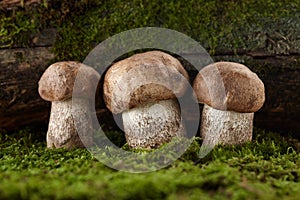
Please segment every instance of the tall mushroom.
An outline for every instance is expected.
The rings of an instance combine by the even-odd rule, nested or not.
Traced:
[[[173,137],[185,134],[180,113],[180,109],[178,104],[176,98],[183,95],[188,83],[188,75],[179,61],[170,55],[159,51],[149,51],[149,52],[137,54],[116,63],[110,67],[105,76],[104,81],[104,100],[109,110],[115,114],[122,113],[123,122],[125,135],[128,145],[133,148],[157,148],[162,144],[170,141]]]
[[[194,81],[193,87],[199,102],[204,104],[202,115],[201,130],[201,135],[208,143],[208,145],[225,144],[239,144],[252,140],[253,121],[254,113],[261,108],[265,100],[264,85],[257,75],[251,71],[245,66],[241,64],[230,62],[218,62],[209,65],[200,70]]]
[[[90,113],[90,100],[94,97],[92,93],[97,85],[97,82],[100,78],[100,74],[92,68],[78,62],[70,61],[64,62],[57,62],[48,67],[39,80],[39,86],[38,90],[41,97],[45,100],[52,102],[49,124],[47,134],[47,148],[57,148],[64,147],[68,149],[79,147],[84,147],[84,145],[92,145],[92,135],[84,135],[80,138],[77,131],[78,128],[84,130],[90,130],[92,127],[92,123]],[[76,124],[81,127],[75,127],[74,115],[80,116],[79,118],[80,122]],[[73,88],[76,80],[76,87],[81,87],[73,93]],[[76,75],[80,73],[80,77]],[[86,132],[90,134],[90,131]]]

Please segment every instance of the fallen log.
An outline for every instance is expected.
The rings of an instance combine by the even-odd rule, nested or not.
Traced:
[[[42,0],[1,0],[0,3],[0,8],[8,10],[12,10],[17,8],[19,7],[23,7],[28,6],[34,4],[38,4],[42,2]]]
[[[49,109],[49,104],[41,99],[40,98],[37,92],[38,87],[37,83],[40,77],[49,64],[50,60],[54,58],[54,54],[50,52],[51,48],[49,47],[38,47],[34,48],[5,49],[0,50],[0,128],[6,130],[15,130],[25,125],[46,121],[49,115],[48,111]]]
[[[56,29],[47,29],[37,34],[32,35],[32,48],[24,48],[0,49],[0,129],[9,131],[20,129],[21,127],[30,125],[46,127],[48,121],[50,110],[50,103],[41,99],[37,91],[39,78],[45,70],[51,63],[54,56],[51,49],[55,41],[56,33]],[[238,50],[234,52],[231,50],[219,49],[213,59],[216,61],[232,61],[242,63],[249,67],[252,71],[256,72],[263,81],[266,89],[266,101],[262,109],[255,114],[254,126],[274,131],[280,131],[286,133],[292,133],[300,138],[300,115],[300,56],[299,47],[297,50],[297,43],[293,43],[295,47],[291,48],[291,52],[283,54],[279,53],[270,53],[266,52],[262,49],[254,51]],[[107,124],[106,127],[111,128],[115,126],[112,115],[106,110],[100,95],[98,95],[97,113],[102,124]],[[189,72],[192,81],[197,72],[187,64],[183,64]],[[187,111],[186,117],[193,121],[193,112]]]
[[[26,125],[43,125],[44,128],[48,122],[50,107],[50,103],[41,99],[37,91],[39,78],[50,63],[51,59],[54,58],[50,47],[34,47],[36,48],[18,49],[5,49],[0,50],[0,117],[1,129],[8,130],[15,130]],[[241,61],[253,71],[256,72],[263,81],[266,89],[266,101],[262,109],[256,113],[255,118],[254,125],[261,128],[299,135],[300,125],[300,119],[299,115],[300,107],[300,79],[300,56],[278,56],[254,57],[249,55],[239,56],[232,55],[228,56],[214,56],[215,61],[223,60],[232,61]],[[102,122],[113,126],[114,122],[110,122],[113,118],[102,103],[98,110]],[[189,75],[196,74],[191,69]]]

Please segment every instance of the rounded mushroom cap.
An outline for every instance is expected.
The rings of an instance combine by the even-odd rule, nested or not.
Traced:
[[[69,99],[74,95],[77,97],[85,97],[85,98],[89,97],[94,90],[97,85],[100,76],[96,70],[81,63],[73,61],[65,61],[61,62],[57,62],[49,66],[43,74],[39,81],[39,86],[38,91],[41,97],[46,100],[51,101],[61,101]],[[73,91],[75,82],[76,81],[76,91],[73,95]]]
[[[206,104],[216,109],[223,110],[228,110],[243,113],[248,113],[255,112],[261,108],[265,100],[264,84],[259,78],[258,76],[245,66],[241,64],[230,62],[216,62],[218,63],[211,64],[203,68],[198,74],[194,81],[193,87],[195,91],[198,101],[202,103]]]
[[[188,74],[181,64],[177,59],[166,53],[158,51],[148,51],[150,52],[136,54],[128,58],[118,62],[111,66],[107,72],[104,79],[104,98],[107,108],[114,113],[120,113],[124,111],[147,103],[176,98],[176,96],[182,96],[184,93],[188,83]]]

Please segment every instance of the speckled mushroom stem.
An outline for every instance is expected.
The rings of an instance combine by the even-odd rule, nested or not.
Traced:
[[[176,136],[185,136],[185,130],[182,121],[178,104],[176,100],[171,99],[169,100],[165,100],[154,103],[149,103],[145,105],[131,109],[122,113],[125,134],[128,145],[133,148],[157,148],[161,145],[172,140]]]
[[[254,113],[240,113],[232,111],[224,111],[215,109],[205,104],[203,110],[202,114],[201,131],[201,135],[206,141],[206,145],[212,147],[218,144],[228,145],[239,144],[251,141],[252,137],[253,123]]]
[[[53,101],[51,107],[51,111],[48,130],[47,135],[47,148],[57,148],[64,147],[70,149],[79,147],[84,148],[86,144],[86,146],[92,145],[93,140],[92,135],[89,134],[92,127],[92,120],[90,115],[89,101],[86,99],[78,99],[76,98],[72,103],[72,99],[67,100],[63,101]],[[86,135],[81,134],[80,138],[78,134],[78,130],[84,130],[88,134]],[[73,115],[80,116],[76,118],[76,125],[74,119]]]
[[[131,109],[127,111],[123,112],[122,116],[124,125],[124,129],[127,142],[130,147],[137,148],[156,148],[163,144],[172,140],[176,136],[185,136],[185,131],[180,114],[180,110],[177,101],[173,99],[168,100],[164,100],[156,103],[149,103],[145,105]]]

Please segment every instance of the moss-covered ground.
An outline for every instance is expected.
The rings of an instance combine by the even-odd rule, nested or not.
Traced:
[[[217,147],[197,165],[194,165],[201,141],[196,138],[185,154],[178,160],[166,168],[153,172],[141,174],[133,174],[114,170],[107,167],[97,160],[86,149],[77,149],[70,151],[62,149],[49,149],[45,148],[44,133],[37,133],[29,130],[21,131],[12,135],[0,135],[0,199],[213,199],[299,199],[300,193],[300,148],[298,140],[280,136],[277,134],[255,129],[253,141],[245,145],[232,147]]]
[[[45,133],[32,130],[24,130],[10,135],[0,134],[0,199],[213,199],[300,199],[300,144],[298,140],[261,130],[255,129],[253,141],[245,145],[232,147],[217,147],[197,165],[194,165],[201,141],[196,138],[187,153],[171,165],[158,171],[142,174],[131,174],[110,169],[97,160],[86,149],[77,149],[70,151],[62,149],[46,149]],[[47,28],[56,28],[58,32],[54,46],[55,60],[75,60],[82,61],[96,44],[117,33],[134,28],[149,26],[169,28],[186,34],[199,42],[213,54],[218,49],[248,50],[265,48],[271,53],[287,54],[292,49],[298,52],[299,21],[300,5],[298,0],[196,0],[181,1],[175,0],[136,0],[130,1],[112,0],[108,1],[88,0],[50,0],[35,6],[9,11],[0,9],[0,48],[27,47],[32,46],[32,34]]]

